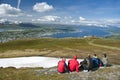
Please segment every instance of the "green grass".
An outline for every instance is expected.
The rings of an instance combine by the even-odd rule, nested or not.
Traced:
[[[83,46],[89,46],[86,42],[85,40],[81,39],[58,39],[44,38],[45,39],[41,38],[43,39],[35,39],[29,40],[31,39],[24,40],[20,40],[7,42],[5,43],[1,43],[0,46],[2,46],[0,49],[0,51],[5,50],[3,51],[10,50],[18,50],[21,49],[19,50],[30,49],[41,49],[46,48],[51,49],[58,48],[62,49],[58,46],[64,47],[62,48],[66,47],[75,48]]]
[[[8,68],[0,68],[0,80],[58,80],[63,79],[61,80],[66,80],[66,77],[64,75],[58,74],[52,74],[48,75],[43,73],[39,74],[36,73],[36,70],[42,70],[38,68],[22,68],[24,69],[20,68],[22,69]]]
[[[96,39],[94,42],[94,43],[104,45],[108,46],[112,46],[120,48],[120,40],[118,39]]]
[[[74,38],[66,39],[58,39],[46,38],[43,38],[39,39],[32,39],[22,40],[12,41],[4,43],[0,43],[1,48],[0,46],[0,50],[0,51],[4,51],[2,52],[9,50],[18,50],[33,49],[37,49],[41,50],[45,49],[52,50],[60,50],[64,49],[63,50],[68,48],[71,49],[88,50],[88,51],[91,50],[96,49],[96,47],[89,45],[87,41],[85,40],[87,39],[72,39]]]
[[[12,57],[29,56],[44,56],[61,57],[72,57],[73,55],[77,55],[79,59],[80,58],[84,58],[89,54],[93,55],[95,52],[101,59],[102,54],[105,53],[107,54],[111,63],[120,64],[120,62],[117,61],[120,60],[119,56],[120,54],[120,50],[114,48],[120,48],[120,40],[118,39],[112,39],[96,38],[86,38],[88,39],[80,38],[65,38],[61,39],[49,38],[39,38],[37,39],[30,39],[20,40],[12,41],[4,43],[0,43],[0,56],[1,58],[8,57]],[[92,43],[93,43],[97,45],[102,45],[104,46],[99,46],[91,45],[90,42],[93,41]],[[111,49],[112,48],[114,49]]]
[[[12,41],[4,43],[0,43],[0,57],[2,58],[7,57],[11,57],[30,56],[45,56],[64,57],[71,57],[76,54],[78,57],[79,58],[83,58],[87,56],[89,54],[93,55],[95,52],[101,59],[102,54],[105,53],[108,55],[108,59],[110,64],[119,64],[120,66],[120,60],[119,56],[120,54],[120,50],[112,49],[110,48],[106,48],[109,47],[115,47],[120,48],[120,40],[118,39],[106,39],[100,38],[102,39],[96,38],[90,38],[86,39],[78,38],[67,38],[63,39],[45,38],[42,38],[38,39],[32,39],[20,40]],[[40,70],[45,70],[42,68],[25,68],[17,69],[10,67],[12,68],[0,68],[0,80],[80,80],[78,79],[85,80],[118,80],[120,75],[120,67],[114,68],[108,68],[100,69],[96,71],[87,73],[82,72],[78,73],[74,72],[69,74],[59,74],[56,72],[48,73],[50,72],[44,72],[40,73]],[[107,47],[95,46],[96,45],[102,45]],[[96,44],[94,45],[91,45],[90,43]]]
[[[12,68],[0,68],[0,80],[95,80],[93,79],[98,80],[118,80],[120,76],[120,67],[116,66],[118,67],[111,67],[99,69],[95,71],[89,72],[80,72],[78,73],[74,72],[66,74],[58,74],[58,72],[56,71],[51,72],[51,71],[53,68],[51,70],[47,71],[46,69],[38,68],[23,68],[17,69],[10,67]]]

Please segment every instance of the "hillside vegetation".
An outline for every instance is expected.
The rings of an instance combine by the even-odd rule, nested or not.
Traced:
[[[31,39],[19,40],[13,41],[2,43],[0,43],[0,56],[1,58],[8,57],[12,57],[29,56],[44,56],[61,57],[69,57],[69,58],[73,56],[73,55],[77,55],[79,59],[80,58],[85,58],[88,54],[93,55],[95,52],[101,59],[102,54],[106,53],[108,55],[109,61],[110,63],[115,64],[120,64],[120,57],[119,59],[120,51],[120,40],[118,39],[111,39],[95,38],[66,38],[62,39],[48,38],[41,38],[37,39]]]
[[[119,80],[120,78],[120,66],[114,66],[106,68],[101,68],[95,71],[89,72],[81,72],[77,73],[75,72],[62,74],[58,73],[56,68],[43,69],[41,68],[25,68],[17,69],[10,67],[12,68],[8,67],[10,68],[0,68],[0,80]]]
[[[67,73],[61,74],[57,72],[57,68],[56,67],[50,68],[23,68],[17,69],[12,67],[4,68],[1,67],[0,70],[0,80],[119,80],[120,78],[120,57],[119,59],[120,51],[120,40],[118,39],[112,39],[94,38],[66,38],[62,39],[48,38],[40,38],[38,39],[32,39],[18,40],[2,43],[0,43],[0,56],[1,58],[10,57],[30,56],[44,56],[63,57],[72,57],[73,55],[77,55],[79,59],[80,58],[83,58],[87,56],[88,54],[92,55],[95,53],[97,54],[99,58],[101,58],[103,53],[106,53],[108,56],[109,64],[112,64],[112,66],[104,68],[99,68],[99,69],[95,71],[86,72],[82,72],[76,73],[78,72]]]

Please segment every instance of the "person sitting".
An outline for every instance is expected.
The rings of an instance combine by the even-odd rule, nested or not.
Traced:
[[[80,71],[87,70],[88,70],[87,65],[86,57],[84,60],[80,62],[80,66],[79,69]]]
[[[103,54],[102,63],[103,61],[103,66],[106,67],[108,63],[108,59],[106,54]]]
[[[98,68],[100,63],[100,61],[96,54],[94,54],[92,59],[93,63],[93,68]]]
[[[77,56],[76,55],[73,57],[74,58],[68,61],[68,67],[71,73],[72,72],[74,71],[79,72],[79,62],[77,60]]]
[[[88,71],[92,70],[93,66],[93,62],[91,57],[88,53],[88,56],[83,60],[86,62],[85,69],[89,70]]]
[[[68,66],[67,65],[65,61],[67,60],[63,58],[63,59],[58,62],[58,64],[57,69],[59,73],[62,73],[69,72]]]
[[[93,63],[93,68],[97,68],[103,66],[103,65],[102,61],[98,58],[96,54],[95,53],[92,59]]]

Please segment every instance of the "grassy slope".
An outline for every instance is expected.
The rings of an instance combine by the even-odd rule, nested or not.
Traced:
[[[119,46],[120,42],[120,39],[96,39],[94,42],[94,43],[104,45],[116,47],[120,48],[120,44]]]
[[[2,69],[1,67],[0,72],[0,80],[58,80],[63,79],[61,80],[66,80],[64,75],[60,75],[54,74],[51,73],[51,75],[47,75],[43,73],[39,74],[35,71],[40,71],[41,69],[27,68],[20,69],[10,68]]]
[[[48,69],[32,68],[23,68],[19,69],[11,68],[4,68],[6,69],[0,68],[0,80],[119,80],[120,76],[120,66],[113,66],[113,67],[98,69],[97,71],[89,72],[81,72],[77,73],[75,72],[68,74],[58,74],[58,73],[55,68]]]
[[[120,42],[120,40],[106,39],[90,39],[92,38],[86,39],[59,39],[43,38],[41,39],[33,39],[13,41],[5,43],[0,43],[0,57],[12,57],[25,56],[40,55],[44,56],[48,56],[61,57],[59,56],[67,57],[71,57],[75,54],[78,55],[79,58],[83,58],[88,55],[86,54],[91,54],[96,53],[100,58],[103,52],[108,54],[109,62],[112,63],[116,64],[120,64],[119,59],[120,61],[119,54],[120,56],[119,50],[107,48],[108,47],[115,47],[120,48],[119,44]],[[56,68],[55,71],[52,71],[52,69],[32,68],[23,68],[19,69],[11,68],[4,68],[6,69],[0,68],[0,80],[62,80],[84,80],[119,80],[120,76],[120,67],[113,67],[115,66],[107,68],[99,69],[97,71],[91,72],[85,73],[87,72],[82,72],[78,73],[74,72],[69,74],[58,74]],[[108,46],[105,48],[101,46],[103,46]],[[96,45],[91,45],[90,43],[94,44]],[[100,46],[95,46],[97,45],[102,45]]]
[[[106,39],[90,38],[85,39],[77,38],[71,38],[61,39],[45,38],[41,38],[39,39],[30,39],[22,40],[12,41],[4,43],[0,43],[0,57],[10,57],[27,56],[38,56],[36,55],[42,56],[46,56],[63,57],[71,57],[76,54],[79,58],[83,58],[87,56],[89,54],[93,55],[95,52],[101,59],[102,54],[105,53],[108,55],[109,59],[110,62],[116,64],[120,64],[120,62],[117,62],[120,60],[119,56],[120,54],[120,50],[116,49],[107,48],[110,47],[120,48],[120,40],[114,39]],[[92,44],[100,45],[102,46],[98,46],[92,45],[89,43],[92,42]],[[107,46],[108,47],[103,47],[103,46]]]

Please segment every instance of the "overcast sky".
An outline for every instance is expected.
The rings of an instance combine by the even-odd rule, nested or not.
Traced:
[[[120,0],[0,0],[0,19],[1,21],[4,20],[18,21],[27,22],[42,22],[63,23],[69,24],[71,23],[88,24],[88,25],[97,24],[105,24],[107,23],[112,24],[116,24],[120,23]]]

